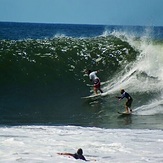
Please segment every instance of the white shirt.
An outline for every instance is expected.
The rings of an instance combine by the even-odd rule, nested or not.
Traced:
[[[96,76],[97,71],[94,71],[90,73],[89,76],[90,80],[95,81],[93,80],[98,79],[97,74]]]

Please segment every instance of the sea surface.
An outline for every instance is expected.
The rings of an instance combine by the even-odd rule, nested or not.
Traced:
[[[131,162],[135,163],[154,162],[163,162],[163,27],[121,26],[97,25],[55,24],[21,23],[5,22],[0,22],[0,162],[29,162],[34,163],[55,162],[59,163],[78,162],[84,162],[70,157],[57,155],[58,152],[64,152],[75,153],[78,148],[83,148],[85,158],[93,162],[106,163],[110,162],[121,163]],[[102,90],[108,95],[97,99],[81,99],[94,93],[88,77],[85,73],[86,69],[97,70],[101,70],[98,74],[102,83]],[[120,116],[117,112],[124,112],[125,99],[118,101],[114,96],[120,96],[120,89],[124,89],[134,98],[132,107],[133,115],[129,116]]]

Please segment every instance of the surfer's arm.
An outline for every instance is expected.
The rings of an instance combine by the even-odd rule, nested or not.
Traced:
[[[87,84],[86,85],[86,86],[91,87],[93,87],[95,85]]]
[[[119,100],[123,99],[122,95],[121,97],[117,96],[115,97],[119,99]]]
[[[96,71],[98,72],[102,72],[104,70],[100,69],[98,70]]]
[[[126,94],[124,92],[121,96],[117,96],[118,99],[121,100],[125,97],[126,97]]]
[[[95,72],[97,74],[98,73],[104,71],[100,69],[101,70],[96,70],[92,72]]]

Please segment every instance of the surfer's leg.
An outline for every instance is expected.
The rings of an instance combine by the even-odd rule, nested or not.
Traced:
[[[130,113],[130,110],[126,105],[125,110],[126,108],[126,113]]]
[[[95,94],[98,94],[97,90],[98,91],[99,89],[100,93],[104,93],[103,92],[100,87],[101,87],[100,82],[99,78],[98,80],[97,78],[94,82],[94,90]]]
[[[96,86],[97,90],[101,91],[100,92],[100,93],[104,93],[103,92],[100,87],[101,87],[100,84],[100,83],[97,85]]]
[[[125,105],[126,113],[130,113],[130,109],[128,105],[128,100]]]
[[[132,112],[131,105],[133,100],[131,99],[127,101],[126,106],[128,107],[128,111],[131,112]]]
[[[97,94],[98,94],[97,89],[98,88],[94,87],[94,93]]]
[[[103,92],[100,87],[99,90],[102,94]]]
[[[101,89],[101,84],[99,79],[98,88],[101,93],[103,93],[103,91]]]

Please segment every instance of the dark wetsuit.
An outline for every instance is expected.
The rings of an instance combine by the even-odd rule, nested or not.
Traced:
[[[124,92],[121,97],[118,98],[120,99],[127,98],[126,106],[130,108],[133,101],[132,97],[126,92]]]
[[[81,159],[86,161],[85,157],[82,155],[78,155],[80,154],[77,153],[73,154],[73,157],[76,159]]]

